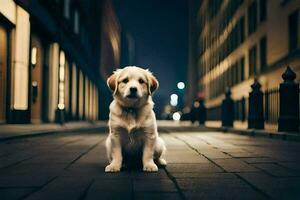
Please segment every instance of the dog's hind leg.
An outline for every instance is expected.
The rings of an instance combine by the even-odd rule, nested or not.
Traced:
[[[162,166],[166,166],[167,164],[166,160],[162,158],[162,154],[163,156],[166,150],[165,144],[163,140],[159,137],[158,137],[156,141],[154,153],[154,159],[158,165]]]
[[[105,142],[106,151],[107,157],[109,161],[110,164],[112,160],[111,149],[111,141],[109,137],[108,137]]]

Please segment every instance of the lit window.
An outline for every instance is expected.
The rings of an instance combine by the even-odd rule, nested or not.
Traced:
[[[37,48],[35,47],[33,47],[31,51],[31,64],[34,65],[37,63]]]
[[[64,85],[65,77],[65,55],[63,51],[61,51],[59,57],[59,91],[58,96],[59,94],[58,103],[58,109],[62,110],[65,108],[64,97],[65,99],[64,95],[65,89]]]

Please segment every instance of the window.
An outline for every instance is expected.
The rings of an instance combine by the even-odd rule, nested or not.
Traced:
[[[267,42],[266,37],[263,37],[260,41],[260,67],[261,71],[264,71],[266,69],[267,65],[267,60],[266,58],[267,54],[266,56],[267,52],[266,53],[267,49],[267,46],[266,48]]]
[[[79,24],[80,26],[79,18],[79,14],[78,10],[75,10],[74,13],[74,31],[77,35],[79,32],[80,27]]]
[[[213,1],[209,1],[208,4],[208,11],[209,19],[211,19],[217,15],[218,11],[220,8],[223,2],[223,0],[215,0]]]
[[[259,0],[259,10],[260,14],[259,18],[260,22],[262,22],[266,20],[267,13],[267,9],[266,2],[268,0]]]
[[[65,53],[62,51],[60,51],[59,58],[59,84],[58,101],[58,109],[60,110],[64,110],[65,108],[65,89],[64,85],[65,79],[65,66],[66,62]]]
[[[293,51],[300,47],[300,21],[299,17],[300,15],[300,11],[298,10],[294,12],[289,16],[288,22],[289,30],[289,47],[290,51]]]
[[[242,82],[245,78],[244,73],[244,61],[245,63],[244,59],[245,61],[244,57],[242,57],[239,62],[239,66],[240,70],[239,69],[240,75],[240,79]]]
[[[257,50],[256,45],[252,47],[249,51],[249,76],[255,75],[256,73],[256,68],[257,52],[256,54]]]
[[[238,83],[239,81],[238,67],[238,63],[237,62],[233,64],[232,69],[233,67],[234,81],[234,85]]]
[[[231,88],[234,84],[234,72],[232,66],[229,67],[230,79],[230,86]]]
[[[70,18],[70,0],[64,0],[64,17],[68,19]]]
[[[257,2],[255,1],[252,3],[251,4],[248,9],[248,33],[249,35],[256,31],[257,25]]]
[[[9,37],[7,33],[7,29],[0,23],[0,122],[4,122],[6,118],[6,96],[8,92],[6,91],[7,77],[7,69],[8,65],[7,61],[8,53],[8,45]]]
[[[245,38],[245,30],[244,32],[245,28],[245,25],[244,20],[245,22],[245,18],[243,15],[239,21],[238,25],[239,33],[239,43],[243,43]]]

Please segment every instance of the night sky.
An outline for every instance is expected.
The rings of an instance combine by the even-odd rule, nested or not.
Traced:
[[[187,1],[183,0],[164,0],[114,0],[113,3],[123,31],[127,31],[133,36],[135,43],[135,61],[134,65],[141,66],[148,68],[154,73],[160,82],[160,87],[153,98],[159,100],[160,104],[156,103],[156,107],[161,108],[163,106],[161,102],[168,103],[170,94],[176,91],[176,85],[178,81],[185,81],[186,79],[188,40],[188,10]]]

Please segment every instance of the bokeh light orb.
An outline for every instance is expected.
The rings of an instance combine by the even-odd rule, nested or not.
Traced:
[[[174,121],[179,121],[181,117],[180,113],[178,112],[174,112],[176,113],[173,113],[172,117]]]
[[[185,87],[185,86],[184,82],[178,82],[177,85],[178,89],[184,89]]]
[[[172,102],[173,101],[177,101],[178,99],[178,95],[177,94],[173,94],[170,96]]]
[[[171,106],[177,106],[178,104],[178,100],[176,99],[172,100],[171,98],[170,102]]]

